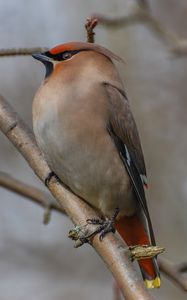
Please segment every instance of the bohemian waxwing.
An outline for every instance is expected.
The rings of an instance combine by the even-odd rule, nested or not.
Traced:
[[[144,190],[146,184],[146,172],[141,145],[137,129],[122,82],[113,61],[121,59],[107,49],[95,44],[79,42],[73,42],[57,46],[49,51],[42,53],[34,54],[33,57],[41,61],[46,66],[46,75],[43,83],[36,94],[33,104],[33,127],[37,142],[53,172],[76,194],[84,199],[105,217],[111,217],[117,207],[120,212],[115,222],[115,228],[128,245],[139,245],[150,244],[155,245],[155,240],[147,205]],[[160,287],[160,276],[156,258],[139,260],[140,268],[147,288]]]

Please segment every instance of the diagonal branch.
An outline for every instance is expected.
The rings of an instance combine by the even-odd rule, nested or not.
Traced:
[[[133,268],[132,264],[126,251],[123,244],[120,240],[111,233],[109,233],[105,238],[103,242],[100,241],[98,236],[94,237],[91,242],[92,245],[107,265],[113,274],[121,289],[124,296],[128,300],[133,300],[142,299],[149,300],[153,299],[146,289],[141,279],[139,279],[137,274]],[[50,170],[37,145],[33,134],[23,121],[19,117],[18,115],[2,97],[0,97],[0,129],[10,140],[24,157],[37,176],[44,182],[50,172]],[[49,190],[63,208],[75,225],[85,225],[87,218],[92,218],[98,216],[94,209],[93,209],[82,200],[61,185],[59,183],[55,178],[53,178],[49,183]],[[88,230],[93,230],[95,226],[89,225]]]
[[[55,202],[50,199],[49,198],[47,194],[39,189],[38,189],[13,178],[7,174],[3,172],[0,172],[0,186],[19,194],[33,201],[41,206],[45,208],[49,208],[51,210],[55,210],[59,212],[64,214],[65,213],[61,206],[60,206]],[[180,264],[174,264],[163,258],[159,258],[159,264],[161,272],[185,291],[187,291],[187,280],[183,274],[183,273],[187,271],[187,264],[184,263]]]
[[[47,194],[39,189],[35,188],[16,179],[3,172],[0,172],[0,186],[18,194],[28,198],[30,200],[34,201],[34,203],[38,204],[43,207],[50,210],[54,210],[60,213],[66,214],[62,207],[55,202],[51,200]],[[162,257],[160,257],[158,262],[159,262],[160,271],[170,280],[177,284],[181,288],[185,291],[187,291],[187,278],[182,274],[187,271],[187,264],[185,263],[178,264],[174,264]],[[119,294],[119,289],[117,289],[115,284],[116,298],[117,300],[119,297],[118,292]]]

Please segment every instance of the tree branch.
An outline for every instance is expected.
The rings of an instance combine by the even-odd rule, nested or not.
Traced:
[[[159,37],[162,41],[166,43],[170,48],[171,53],[176,56],[180,56],[187,55],[187,39],[179,36],[173,32],[170,31],[160,22],[151,14],[149,6],[148,1],[144,0],[137,0],[137,5],[131,7],[131,8],[125,16],[119,17],[108,16],[100,14],[95,14],[90,18],[88,18],[85,25],[87,33],[87,41],[93,43],[94,43],[94,37],[95,33],[92,31],[97,24],[97,22],[107,27],[117,28],[120,27],[126,27],[134,24],[141,23],[145,24],[149,28],[153,31],[153,33]],[[15,49],[17,48],[7,49],[0,49],[0,57],[7,56],[30,55],[36,52],[44,52],[48,50],[48,48],[42,47],[36,47],[32,48],[21,48]]]
[[[89,43],[93,43],[95,42],[94,38],[95,34],[95,32],[93,31],[96,26],[97,26],[98,20],[95,18],[87,18],[86,22],[85,27],[87,34],[87,42]]]
[[[35,47],[31,48],[14,48],[0,49],[0,57],[9,56],[31,55],[31,54],[39,52],[44,52],[48,50],[48,48],[44,47]],[[97,25],[97,19],[93,18],[87,18],[86,22],[85,27],[87,34],[87,42],[94,43],[94,38],[95,34],[94,29]]]
[[[38,189],[13,178],[4,172],[0,172],[0,186],[18,194],[28,198],[29,200],[34,201],[34,203],[38,204],[48,210],[54,210],[60,213],[66,214],[65,213],[64,209],[59,205],[50,199],[48,195],[44,192]],[[181,288],[185,291],[187,291],[187,279],[182,273],[187,272],[187,263],[178,264],[174,264],[162,257],[160,257],[158,262],[159,262],[160,271],[170,280],[174,282]],[[119,296],[119,290],[115,284],[116,300]]]
[[[12,177],[5,173],[0,171],[0,186],[18,194],[29,199],[31,201],[39,205],[45,209],[43,222],[46,224],[49,222],[51,209],[59,212],[65,214],[65,212],[63,208],[51,199],[49,197],[46,193],[36,188],[22,182]]]
[[[26,184],[13,178],[7,174],[3,172],[0,172],[0,186],[1,186],[18,194],[28,198],[28,199],[33,201],[43,207],[50,210],[54,210],[60,213],[66,214],[62,207],[50,199],[49,198],[47,194],[40,190],[36,188]],[[174,282],[181,288],[185,291],[187,291],[187,280],[183,274],[182,273],[187,271],[187,265],[186,263],[178,264],[174,264],[163,258],[159,258],[159,266],[162,273],[170,280]],[[120,296],[119,290],[115,284],[115,296],[117,300]]]
[[[139,299],[144,300],[149,300],[153,299],[146,289],[141,279],[139,279],[137,274],[134,269],[122,242],[110,232],[101,243],[97,235],[92,239],[91,244],[102,258],[113,274],[121,289],[124,296],[128,300],[135,300]],[[24,157],[37,176],[44,182],[50,172],[50,170],[37,145],[33,134],[30,130],[19,117],[18,115],[2,97],[0,97],[0,128],[3,132],[15,146]],[[49,183],[49,190],[63,208],[75,225],[85,225],[88,218],[92,218],[97,216],[97,213],[89,205],[65,188],[54,178],[52,178]],[[88,225],[88,230],[92,231],[94,229],[94,225]]]
[[[36,47],[32,48],[21,48],[15,49],[17,48],[5,49],[0,49],[0,56],[11,56],[26,55],[30,55],[34,53],[40,52],[44,52],[48,50],[48,48],[42,47]]]
[[[98,19],[98,23],[108,27],[116,28],[121,27],[126,27],[134,24],[141,23],[145,24],[148,28],[152,30],[152,32],[170,47],[170,51],[175,55],[180,56],[187,54],[187,39],[180,37],[175,33],[170,31],[160,22],[151,14],[147,1],[139,0],[137,5],[131,7],[131,8],[125,16],[119,17],[115,17],[98,14],[94,14],[93,17]]]
[[[174,264],[170,262],[164,258],[159,258],[159,261],[158,259],[160,269],[166,277],[174,282],[185,291],[187,291],[187,277],[185,277],[182,273],[186,272],[187,270],[187,263],[178,264]]]

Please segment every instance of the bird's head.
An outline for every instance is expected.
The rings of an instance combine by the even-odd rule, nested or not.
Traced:
[[[99,45],[90,43],[78,42],[69,42],[71,43],[67,43],[59,45],[53,48],[48,51],[41,53],[36,53],[32,55],[34,58],[40,61],[45,65],[46,69],[46,77],[48,77],[52,72],[55,64],[67,62],[72,59],[79,53],[85,51],[94,51],[99,53],[107,57],[111,60],[113,59],[119,61],[123,62],[123,60],[109,50]]]

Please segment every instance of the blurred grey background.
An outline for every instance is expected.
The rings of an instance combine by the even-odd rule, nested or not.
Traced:
[[[139,24],[126,28],[122,28],[115,30],[107,30],[99,26],[96,30],[96,42],[107,47],[124,58],[126,64],[120,68],[124,78],[124,82],[139,129],[142,140],[147,167],[149,182],[148,202],[158,244],[167,248],[165,256],[175,262],[187,261],[187,165],[186,161],[187,143],[187,104],[186,100],[187,90],[187,56],[176,58],[172,57],[165,45],[153,35],[151,31],[144,26]],[[42,224],[43,210],[34,204],[12,193],[0,188],[1,209],[0,214],[0,300],[34,300],[112,299],[112,278],[104,264],[91,248],[86,246],[77,250],[73,248],[73,243],[68,239],[67,233],[73,226],[67,218],[57,213],[53,213],[51,222],[47,227]],[[51,47],[62,42],[87,39],[84,29],[85,18],[93,13],[109,13],[117,16],[125,14],[127,7],[133,0],[52,0],[25,1],[21,0],[0,0],[0,26],[1,48],[45,46]],[[31,58],[32,57],[10,57],[0,58],[0,92],[14,107],[31,127],[31,107],[33,97],[43,78],[44,70],[42,66]],[[173,30],[179,35],[187,38],[187,0],[151,0],[150,5],[152,12],[169,30]],[[24,160],[5,137],[0,133],[0,170],[5,171],[19,179],[45,190],[45,188],[29,168]],[[163,277],[163,283],[161,289],[152,292],[158,300],[168,299],[186,299],[186,295]]]

